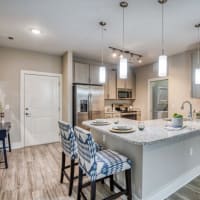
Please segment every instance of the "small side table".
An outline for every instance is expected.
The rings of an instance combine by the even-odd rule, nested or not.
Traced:
[[[10,135],[11,123],[10,122],[6,122],[2,123],[0,121],[0,130],[6,130],[6,136],[8,140],[8,147],[5,147],[9,149],[9,152],[11,152],[11,146]]]
[[[4,160],[3,162],[5,163],[5,168],[8,168],[7,156],[6,149],[5,141],[6,135],[6,129],[1,129],[0,132],[0,141],[2,141],[3,145],[2,150],[3,148]],[[2,163],[1,161],[0,163]]]
[[[8,148],[10,153],[11,151],[11,146],[10,137],[10,133],[11,123],[10,122],[6,122],[4,123],[0,123],[0,142],[1,140],[3,145],[2,150],[3,148],[4,161],[3,161],[5,164],[5,168],[9,168],[8,167],[7,157],[6,148]],[[8,140],[8,147],[6,147],[6,142],[5,144],[6,137]]]

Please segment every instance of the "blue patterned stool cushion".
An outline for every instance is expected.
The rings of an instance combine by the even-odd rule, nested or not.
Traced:
[[[84,129],[77,127],[75,127],[75,133],[77,141],[79,157],[79,165],[86,174],[90,177],[91,181],[94,181],[101,178],[123,171],[131,168],[131,164],[132,164],[130,160],[124,156],[119,154],[119,153],[109,150],[104,150],[97,152],[95,143],[90,132],[84,130]]]
[[[96,180],[114,174],[124,171],[131,168],[133,162],[126,157],[116,152],[109,149],[106,150],[103,150],[99,152],[96,153],[97,168],[96,173]]]
[[[72,126],[68,123],[61,121],[58,122],[61,138],[61,142],[63,151],[65,154],[70,156],[72,160],[77,158],[77,145],[76,140]]]

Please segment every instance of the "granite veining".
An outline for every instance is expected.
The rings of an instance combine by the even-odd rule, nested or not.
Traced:
[[[191,121],[185,121],[184,124],[185,128],[181,130],[171,131],[166,130],[165,127],[169,122],[166,121],[162,119],[156,120],[152,120],[144,121],[145,127],[144,131],[139,131],[138,128],[138,121],[131,120],[122,118],[113,118],[109,119],[105,119],[111,123],[110,125],[103,126],[99,126],[91,125],[92,120],[88,121],[84,121],[83,124],[94,130],[99,131],[97,132],[102,132],[102,134],[109,134],[113,136],[113,137],[117,137],[127,141],[130,142],[140,145],[152,144],[152,143],[161,141],[165,140],[174,139],[180,137],[188,136],[190,137],[191,135],[200,134],[200,122],[199,120]],[[122,134],[116,133],[111,132],[110,130],[115,124],[113,123],[117,120],[119,120],[119,125],[127,125],[131,126],[136,130],[134,131],[135,132]]]

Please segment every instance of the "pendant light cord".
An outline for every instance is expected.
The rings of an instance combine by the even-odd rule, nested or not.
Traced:
[[[104,29],[102,25],[101,34],[101,38],[102,42],[101,49],[101,62],[103,67],[104,62],[104,58],[103,49],[104,35],[103,31],[104,33]]]
[[[162,42],[161,40],[162,46],[162,54],[163,56],[165,52],[164,51],[164,4],[162,4],[162,29],[161,27],[162,35]]]
[[[198,28],[198,64],[200,68],[200,25]]]
[[[123,51],[124,53],[124,43],[125,39],[124,34],[125,36],[124,32],[125,32],[124,19],[124,7],[123,9],[123,26],[122,37],[122,41]]]

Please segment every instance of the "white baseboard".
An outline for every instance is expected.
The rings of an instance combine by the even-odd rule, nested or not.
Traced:
[[[25,147],[20,143],[22,142],[15,142],[11,144],[12,149],[19,149]]]
[[[179,177],[175,180],[169,184],[168,183],[165,187],[155,194],[153,194],[152,196],[142,199],[145,200],[163,200],[165,199],[187,184],[198,176],[200,175],[200,166],[198,166],[182,176]]]

